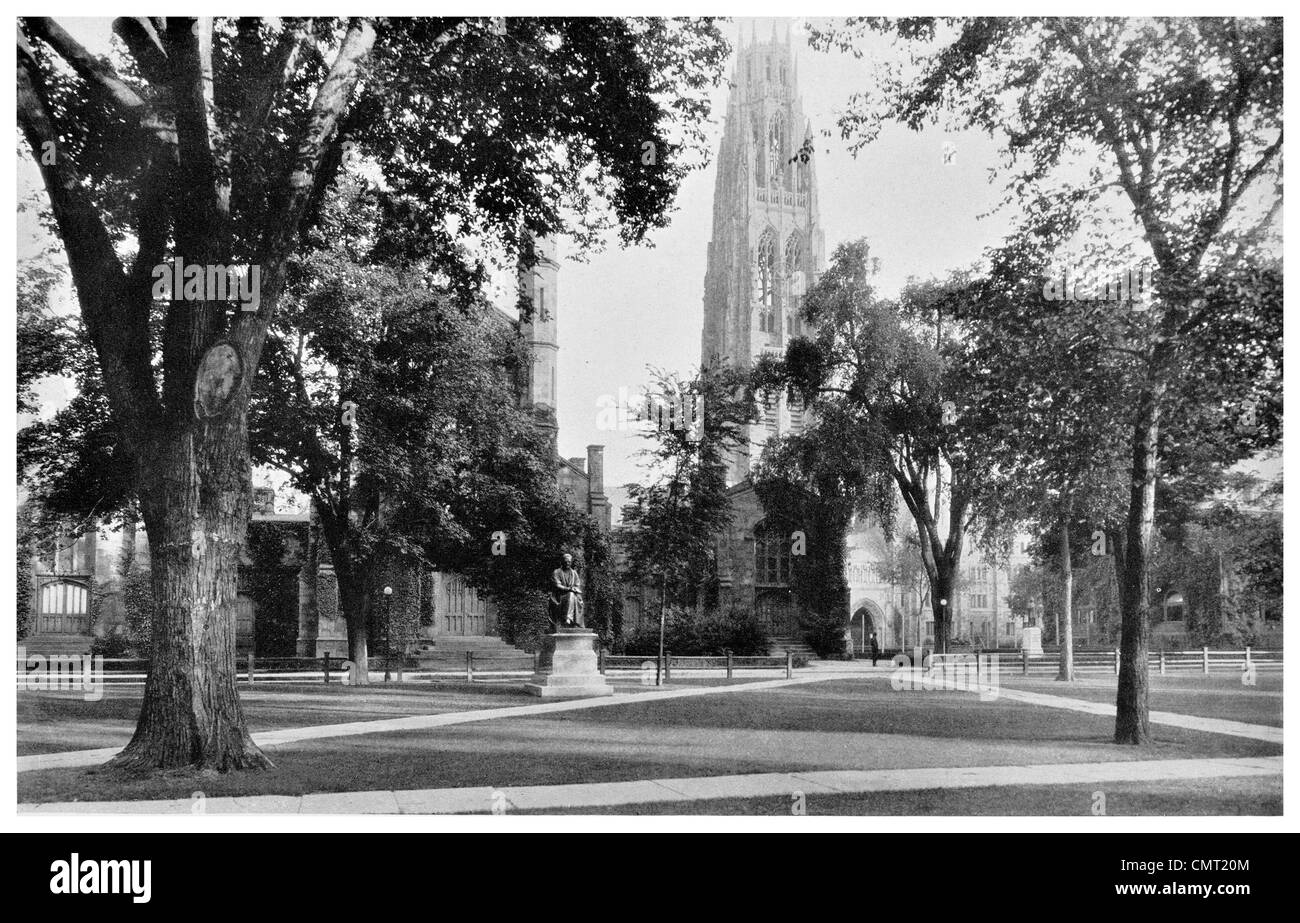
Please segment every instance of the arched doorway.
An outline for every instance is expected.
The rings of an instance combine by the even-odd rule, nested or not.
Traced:
[[[798,622],[790,586],[792,569],[790,539],[787,532],[763,521],[754,526],[754,582],[755,586],[754,609],[758,622],[774,638],[791,638],[798,635]]]
[[[755,594],[755,612],[758,622],[772,638],[790,638],[796,635],[797,624],[789,590],[769,590]]]
[[[849,626],[854,652],[866,652],[870,645],[870,637],[874,633],[880,647],[885,647],[885,632],[886,622],[882,610],[874,603],[869,600],[862,600],[853,610]]]
[[[850,627],[854,650],[858,652],[866,652],[871,634],[876,631],[874,621],[870,613],[865,607],[860,607],[852,615]]]

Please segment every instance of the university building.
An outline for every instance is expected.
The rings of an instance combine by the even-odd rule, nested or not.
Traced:
[[[311,509],[278,509],[275,491],[264,487],[254,489],[253,510],[241,568],[237,615],[237,650],[272,656],[347,656],[347,632],[326,544]],[[85,653],[96,638],[126,633],[122,547],[134,549],[133,570],[148,568],[148,545],[142,528],[111,531],[103,527],[75,536],[66,528],[50,547],[34,549],[30,559],[31,595],[26,629],[20,642],[31,652]],[[534,307],[532,319],[521,322],[498,310],[495,321],[515,327],[531,351],[532,366],[520,389],[520,404],[533,410],[538,427],[548,434],[562,496],[608,531],[612,509],[603,484],[603,445],[588,445],[586,457],[562,458],[556,453],[559,255],[550,240],[537,243],[538,264],[519,279]],[[407,568],[384,578],[394,587],[394,596],[420,611],[419,645],[425,649],[499,649],[495,606],[456,574]]]
[[[783,39],[774,32],[768,41],[741,41],[732,73],[723,134],[716,162],[712,236],[707,255],[702,336],[702,364],[731,363],[749,367],[763,354],[783,355],[789,340],[803,333],[799,313],[801,299],[825,267],[825,232],[821,222],[814,160],[800,155],[813,130],[803,113],[796,62],[788,32]],[[761,421],[745,428],[744,444],[729,456],[726,468],[733,519],[716,543],[722,608],[752,611],[780,647],[798,646],[801,640],[797,608],[790,587],[792,541],[789,533],[769,524],[748,475],[768,439],[802,432],[809,422],[807,409],[784,394],[765,397]],[[882,565],[901,544],[902,533],[891,550],[880,527],[867,519],[855,522],[847,539],[847,573],[850,597],[845,640],[861,650],[873,631],[882,647],[897,648],[934,643],[933,621],[923,581],[909,586],[892,583]],[[992,568],[969,541],[958,598],[950,602],[956,637],[992,645],[1016,646],[1022,626],[1004,603],[1012,569],[1028,560],[1020,543],[1007,568]],[[911,525],[900,520],[900,534]]]

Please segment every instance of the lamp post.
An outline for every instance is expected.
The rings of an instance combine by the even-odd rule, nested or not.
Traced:
[[[944,622],[948,622],[948,615],[947,610],[948,602],[947,598],[941,598],[939,602],[941,609],[941,618]],[[936,639],[936,648],[939,635],[936,625],[935,641]],[[951,625],[948,632],[951,636]],[[946,654],[946,650],[942,652]]]
[[[391,586],[384,586],[383,591],[385,606],[385,662],[384,681],[389,683],[391,675],[391,601],[393,590]]]

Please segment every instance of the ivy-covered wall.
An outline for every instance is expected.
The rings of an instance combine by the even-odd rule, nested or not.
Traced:
[[[302,521],[254,520],[250,525],[240,571],[239,592],[251,600],[255,611],[253,650],[259,656],[292,656],[296,654],[299,629],[299,574],[307,560],[308,524]]]

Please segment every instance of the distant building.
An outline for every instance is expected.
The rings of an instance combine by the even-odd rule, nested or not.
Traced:
[[[702,364],[729,363],[747,367],[764,354],[783,355],[789,340],[803,334],[799,312],[802,298],[825,268],[825,241],[820,219],[814,161],[808,156],[812,127],[803,114],[791,42],[775,34],[767,41],[741,42],[731,77],[724,130],[717,159],[712,231],[705,278]],[[780,647],[799,644],[799,612],[791,590],[792,536],[772,526],[749,479],[750,467],[769,439],[802,432],[810,422],[808,409],[783,394],[765,399],[761,421],[745,428],[744,444],[727,458],[732,519],[715,540],[722,609],[751,610]],[[847,573],[850,602],[845,617],[846,643],[863,650],[873,632],[883,649],[933,645],[933,622],[925,584],[895,585],[881,570],[890,553],[883,532],[870,521],[855,523],[848,537]],[[958,597],[951,602],[955,638],[967,638],[987,646],[1017,646],[1023,620],[1013,616],[1005,602],[1011,571],[989,566],[969,540]],[[630,589],[625,600],[625,624],[637,624],[638,612],[654,608],[656,596],[649,588]],[[1023,551],[1008,564],[1013,568],[1024,558]]]
[[[347,655],[347,629],[339,604],[337,584],[323,536],[312,512],[277,512],[274,490],[256,488],[241,574],[237,614],[237,650],[283,656]],[[135,549],[137,567],[148,567],[148,544],[141,529],[114,533],[97,528],[75,538],[66,532],[49,553],[34,553],[31,562],[32,591],[28,627],[22,642],[31,651],[86,652],[95,638],[126,633],[120,562],[124,543]],[[498,311],[498,322],[517,327],[533,355],[530,370],[520,388],[521,406],[533,408],[538,427],[548,434],[560,491],[572,506],[590,515],[602,528],[609,530],[611,513],[603,482],[603,445],[588,445],[586,458],[560,458],[556,452],[558,256],[551,241],[538,243],[539,263],[519,281],[534,305],[532,320],[521,323]],[[421,615],[420,641],[428,647],[455,643],[457,649],[498,646],[495,606],[455,573],[411,571],[392,575],[395,592],[415,603]],[[266,556],[263,547],[275,548],[274,561]],[[94,608],[100,613],[92,626]]]

